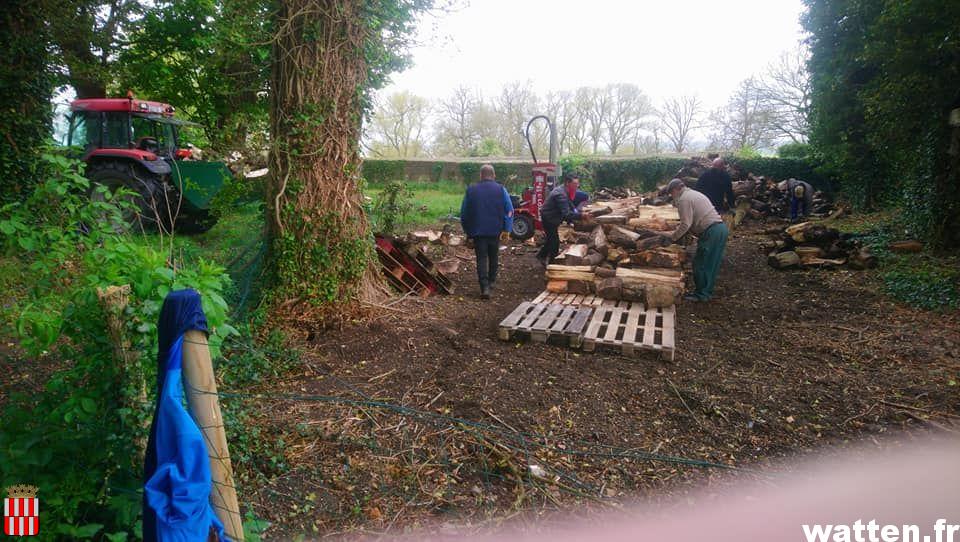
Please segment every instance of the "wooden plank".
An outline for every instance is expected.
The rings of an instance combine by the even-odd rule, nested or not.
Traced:
[[[670,350],[671,354],[671,361],[673,360],[675,352],[675,306],[671,306],[663,309],[663,319],[662,340],[664,348]]]
[[[532,309],[521,322],[516,326],[519,328],[525,328],[529,329],[534,322],[538,319],[541,313],[545,310],[548,305],[540,303],[542,304],[533,305]]]
[[[601,306],[611,308],[616,307],[618,302],[614,300],[610,300],[606,299],[602,301]]]
[[[548,330],[552,334],[562,334],[565,330],[571,318],[576,313],[576,308],[572,306],[562,306],[562,311],[553,321]]]
[[[583,299],[584,295],[576,295],[571,303],[571,304],[575,305],[579,305],[582,304]]]
[[[650,347],[654,345],[654,338],[655,324],[657,312],[656,308],[650,308],[646,310],[642,345]]]
[[[540,315],[534,323],[529,326],[529,330],[542,330],[544,331],[548,329],[563,307],[562,305],[552,304],[547,304],[545,310]]]
[[[543,291],[531,302],[534,303],[539,303],[545,300],[543,299],[547,297],[552,294],[547,291]]]
[[[617,307],[612,310],[611,314],[603,340],[605,342],[615,343],[616,339],[620,326],[623,313],[624,312],[622,308]]]
[[[583,349],[589,352],[594,350],[596,345],[596,340],[604,320],[610,309],[601,306],[594,309],[593,316],[583,337]]]
[[[634,304],[629,310],[622,341],[623,341],[622,349],[623,353],[629,355],[634,353],[634,346],[637,345],[637,335],[641,312],[643,312],[643,306],[639,304]]]
[[[580,308],[582,309],[577,309],[571,321],[564,330],[566,334],[581,336],[584,334],[584,329],[587,325],[594,310],[587,308]]]

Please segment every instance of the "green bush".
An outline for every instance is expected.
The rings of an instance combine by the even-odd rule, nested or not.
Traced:
[[[746,171],[756,175],[779,180],[794,178],[800,179],[810,183],[816,189],[828,192],[833,192],[835,188],[829,177],[823,175],[814,161],[810,159],[765,157],[745,158],[732,157],[727,160],[732,164],[739,166]]]
[[[404,172],[405,161],[399,160],[364,160],[362,167],[362,175],[366,182],[373,184],[384,184],[392,181],[403,180],[405,171]]]
[[[122,540],[138,536],[142,463],[137,444],[143,441],[151,402],[143,403],[142,390],[154,391],[157,319],[165,295],[172,290],[190,287],[200,291],[211,333],[214,356],[223,338],[237,332],[229,325],[226,303],[221,294],[229,280],[222,267],[201,260],[192,265],[171,261],[169,246],[166,250],[155,241],[117,232],[126,203],[104,190],[102,202],[88,199],[89,181],[82,176],[83,163],[48,154],[43,156],[46,178],[25,202],[6,205],[0,211],[0,231],[6,256],[15,258],[29,272],[28,288],[10,311],[17,315],[15,333],[26,354],[36,361],[59,364],[38,396],[14,395],[5,406],[0,424],[0,479],[38,485],[46,507],[42,537],[68,539],[95,537]],[[129,303],[124,312],[124,329],[136,361],[125,367],[116,360],[97,293],[99,287],[130,285]]]
[[[789,158],[804,159],[810,157],[812,154],[812,147],[807,143],[788,143],[777,148],[777,155],[781,158]]]

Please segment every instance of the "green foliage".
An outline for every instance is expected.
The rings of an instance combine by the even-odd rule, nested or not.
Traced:
[[[655,189],[657,184],[669,179],[688,161],[680,158],[658,157],[649,157],[649,158],[618,160],[591,160],[583,163],[583,167],[590,170],[596,187],[631,186],[645,191]]]
[[[4,51],[0,58],[0,122],[4,138],[0,146],[0,204],[21,199],[30,194],[34,180],[40,175],[40,152],[50,128],[50,101],[53,79],[50,69],[46,39],[48,35],[44,20],[45,5],[31,0],[13,0],[5,4],[0,16],[0,47]]]
[[[393,181],[386,184],[373,203],[373,215],[377,220],[374,228],[380,233],[390,235],[394,234],[399,223],[404,222],[406,217],[410,214],[414,206],[412,202],[413,194],[404,183]]]
[[[756,159],[762,156],[758,150],[753,147],[749,145],[744,145],[735,152],[734,156],[739,159]]]
[[[803,23],[810,33],[812,90],[812,143],[827,167],[836,174],[845,192],[856,203],[865,207],[881,205],[900,207],[917,230],[935,247],[960,246],[960,192],[956,188],[960,174],[956,159],[951,166],[947,153],[951,135],[946,119],[950,109],[960,106],[960,37],[957,33],[960,4],[950,0],[932,0],[920,2],[873,2],[806,0],[809,9]]]
[[[138,537],[140,457],[136,451],[145,434],[144,422],[150,414],[150,404],[142,402],[141,393],[155,380],[156,322],[164,296],[173,289],[196,288],[203,297],[204,310],[211,328],[214,354],[223,338],[236,332],[228,323],[226,302],[221,294],[229,280],[222,267],[201,260],[194,265],[174,265],[166,251],[127,234],[119,234],[114,226],[121,219],[126,204],[104,192],[102,202],[88,199],[89,182],[81,175],[82,164],[49,153],[42,158],[48,175],[26,202],[6,205],[0,212],[1,243],[8,257],[15,257],[31,277],[27,290],[10,311],[17,314],[16,337],[31,359],[58,363],[39,395],[14,397],[5,405],[0,426],[0,478],[38,485],[46,507],[44,536],[72,539],[96,536],[116,540]],[[128,365],[117,362],[105,323],[107,319],[96,293],[100,287],[130,285],[129,302],[123,313],[124,329],[134,361]]]
[[[882,276],[886,292],[896,299],[910,305],[926,309],[941,310],[955,310],[960,308],[960,270],[955,266],[945,266],[935,260],[914,256],[898,256],[885,261]]]
[[[787,158],[804,159],[810,157],[812,153],[812,149],[809,143],[787,143],[777,148],[777,156],[781,158]]]
[[[498,156],[502,156],[504,152],[498,141],[494,138],[487,137],[483,139],[470,151],[469,155],[475,157]]]

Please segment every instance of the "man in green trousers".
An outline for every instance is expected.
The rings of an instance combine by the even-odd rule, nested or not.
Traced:
[[[729,231],[707,196],[695,190],[688,189],[682,180],[673,178],[667,186],[667,190],[679,212],[680,224],[671,237],[671,241],[677,241],[689,231],[698,237],[697,248],[693,266],[696,290],[683,298],[688,301],[708,301],[713,295],[716,280],[722,260]]]

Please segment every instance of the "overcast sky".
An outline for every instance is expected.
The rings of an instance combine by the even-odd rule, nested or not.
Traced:
[[[661,97],[698,93],[709,109],[722,105],[740,81],[760,72],[783,52],[795,48],[804,35],[798,20],[803,9],[801,0],[736,0],[723,2],[703,0],[470,0],[453,12],[428,15],[421,23],[418,39],[422,44],[412,49],[413,67],[393,77],[393,83],[380,93],[408,90],[425,97],[442,98],[458,85],[478,88],[489,98],[509,82],[530,79],[537,93],[620,82],[635,83],[658,103]]]

